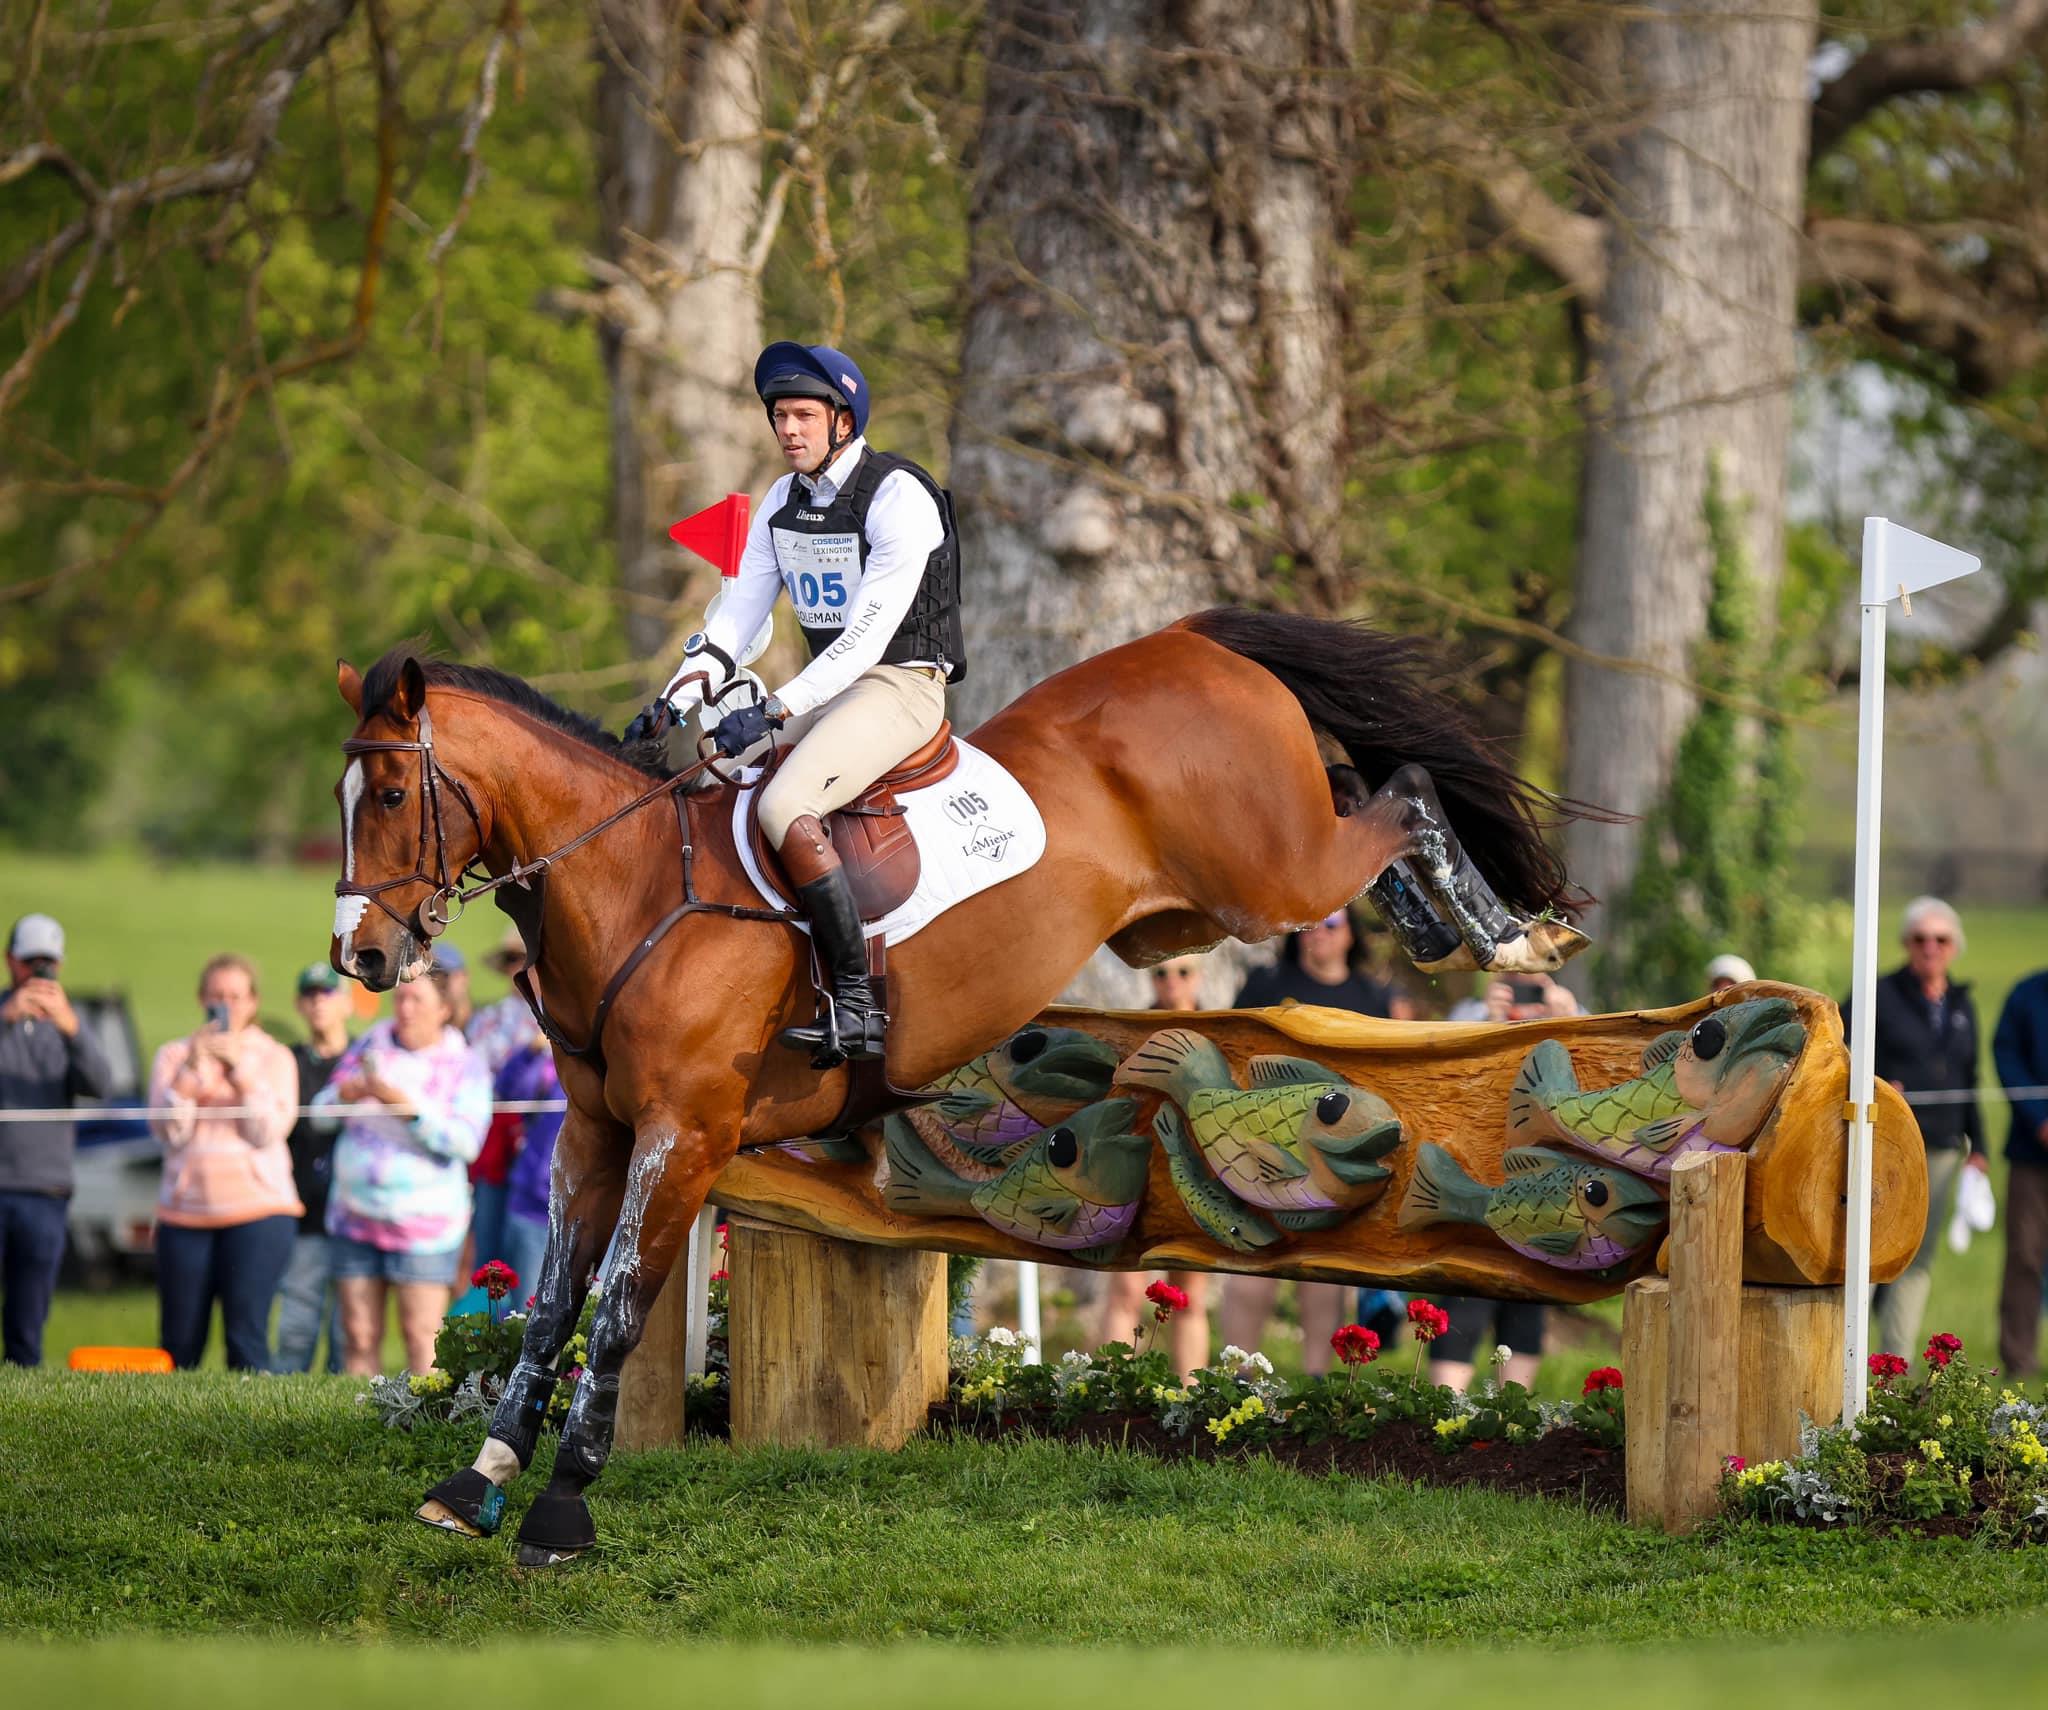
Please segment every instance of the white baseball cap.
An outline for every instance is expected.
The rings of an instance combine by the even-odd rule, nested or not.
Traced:
[[[61,925],[47,914],[31,913],[20,918],[13,926],[9,942],[8,954],[23,961],[39,958],[48,958],[61,961],[65,953],[65,937]]]
[[[1755,981],[1757,977],[1751,964],[1739,956],[1730,952],[1716,957],[1706,967],[1706,978],[1710,985],[1715,979],[1726,978],[1737,983],[1747,983]]]

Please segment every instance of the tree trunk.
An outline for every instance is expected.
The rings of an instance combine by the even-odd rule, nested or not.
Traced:
[[[1588,320],[1597,402],[1589,426],[1572,637],[1587,649],[1685,678],[1704,625],[1711,565],[1703,505],[1715,466],[1766,614],[1782,570],[1786,457],[1794,363],[1795,294],[1808,122],[1805,81],[1815,33],[1815,0],[1760,10],[1749,0],[1650,0],[1625,28],[1621,66],[1632,125],[1612,159],[1606,289]],[[1567,794],[1631,814],[1644,814],[1663,798],[1677,742],[1696,704],[1681,682],[1573,658],[1567,666]],[[1638,827],[1576,823],[1566,835],[1567,867],[1574,881],[1612,903],[1624,897],[1637,864]]]
[[[678,631],[691,628],[714,577],[666,540],[667,524],[731,491],[749,490],[764,469],[765,426],[750,387],[751,363],[763,344],[758,275],[747,256],[761,216],[760,0],[602,0],[597,10],[599,186],[605,241],[603,342],[611,386],[614,518],[627,637],[635,654],[666,663]]]
[[[968,674],[954,713],[968,727],[1047,674],[1224,597],[1295,603],[1325,600],[1336,583],[1342,437],[1343,307],[1338,275],[1351,17],[1344,0],[1282,0],[1256,9],[1207,1],[1086,0],[1053,10],[1022,0],[990,0],[987,89],[972,213],[973,256],[951,474],[961,516]]]

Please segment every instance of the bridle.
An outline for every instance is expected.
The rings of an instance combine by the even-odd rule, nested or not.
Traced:
[[[481,854],[483,839],[480,817],[465,785],[442,766],[435,752],[431,715],[423,703],[418,714],[418,737],[412,740],[353,737],[340,744],[343,754],[352,759],[375,753],[416,753],[421,756],[422,788],[414,871],[367,886],[343,877],[335,886],[336,898],[361,897],[374,904],[403,929],[423,943],[438,937],[461,914],[463,906],[495,885],[461,889]],[[451,872],[442,809],[443,787],[468,814],[476,835],[478,853]],[[431,888],[409,917],[400,915],[385,899],[385,892],[420,883]],[[435,865],[431,873],[426,866],[430,844]],[[344,839],[353,838],[353,828],[344,824]]]

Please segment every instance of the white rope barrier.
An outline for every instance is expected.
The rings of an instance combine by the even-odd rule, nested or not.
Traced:
[[[161,1107],[95,1106],[13,1110],[0,1110],[0,1123],[36,1121],[141,1120],[165,1120],[203,1113],[208,1119],[233,1120],[273,1113],[257,1107],[200,1105]],[[295,1118],[319,1115],[345,1121],[349,1114],[412,1116],[418,1114],[417,1107],[384,1105],[366,1100],[351,1104],[292,1107]],[[493,1114],[537,1114],[566,1112],[566,1100],[550,1100],[494,1102],[490,1107]]]

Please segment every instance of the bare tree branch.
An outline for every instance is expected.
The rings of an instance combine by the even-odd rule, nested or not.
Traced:
[[[1422,143],[1455,174],[1482,192],[1491,216],[1506,236],[1552,272],[1581,300],[1597,300],[1606,285],[1606,223],[1600,216],[1578,212],[1558,202],[1531,171],[1501,144],[1467,127],[1439,119],[1430,126]]]
[[[1888,40],[1868,49],[1820,91],[1813,108],[1809,161],[1817,161],[1875,109],[1898,96],[1917,93],[1954,92],[1977,87],[2009,71],[2048,34],[2048,0],[2013,0],[1999,14],[1975,26],[1938,37]]]

